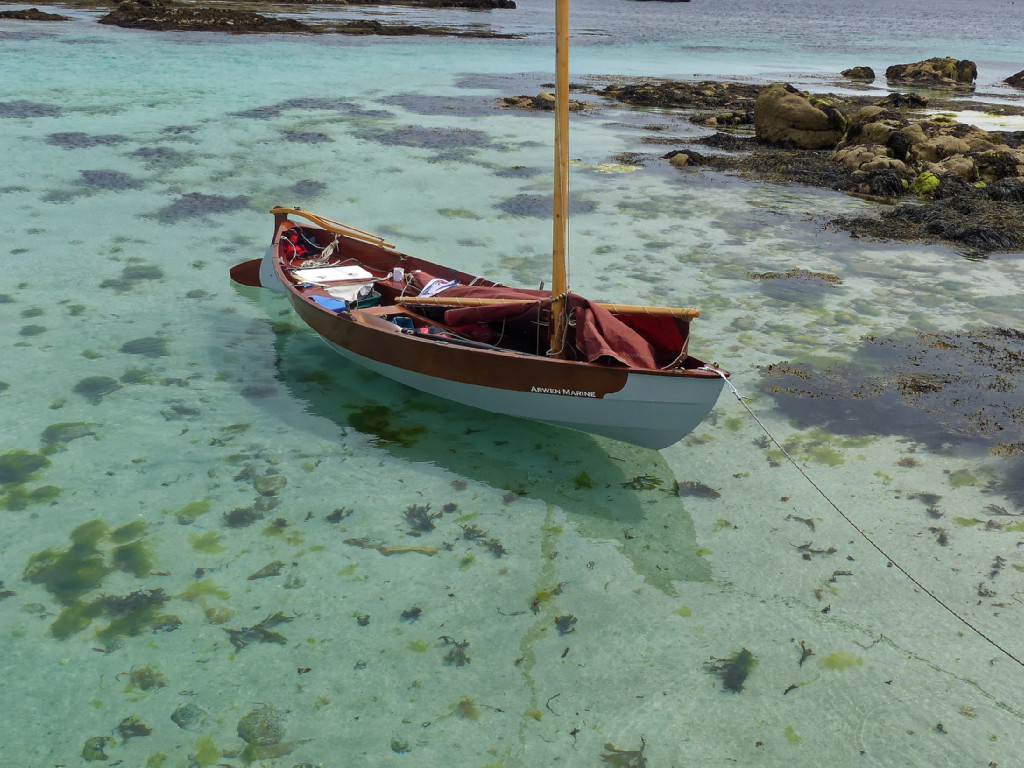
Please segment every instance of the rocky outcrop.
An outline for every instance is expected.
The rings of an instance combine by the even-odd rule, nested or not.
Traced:
[[[543,91],[533,97],[524,95],[500,98],[498,102],[501,106],[518,109],[553,111],[556,105],[555,96],[552,92]],[[594,105],[590,103],[570,99],[568,109],[573,112],[578,112]]]
[[[871,67],[863,66],[858,66],[840,72],[842,76],[848,79],[867,82],[873,82],[875,78],[875,72]]]
[[[750,111],[762,90],[760,86],[738,83],[709,81],[699,82],[677,81],[648,81],[640,83],[612,84],[601,91],[602,96],[636,106],[680,109]]]
[[[128,0],[119,5],[112,11],[99,19],[99,23],[128,28],[155,30],[197,30],[240,33],[316,32],[321,30],[293,19],[278,19],[244,11],[183,6],[157,0]]]
[[[402,24],[385,24],[372,19],[360,19],[342,22],[311,25],[289,18],[281,18],[228,8],[181,5],[165,0],[125,0],[112,11],[99,19],[99,23],[128,28],[168,31],[198,31],[235,33],[329,33],[362,36],[366,35],[387,36],[451,36],[497,38],[513,38],[517,35],[495,32],[482,28],[458,29],[443,27],[426,27]],[[451,7],[476,7],[477,0],[464,0],[470,5],[459,5]],[[459,2],[463,0],[436,0],[437,3]],[[514,3],[510,6],[486,6],[491,7],[514,7]],[[478,0],[489,4],[492,0]]]
[[[1023,70],[1005,79],[1004,82],[1015,88],[1024,89],[1024,70]]]
[[[787,84],[775,83],[764,90],[756,101],[753,112],[756,135],[762,142],[800,149],[822,149],[834,147],[843,137],[848,126],[848,121],[841,111],[829,100],[802,92]]]
[[[923,87],[972,88],[977,77],[977,68],[975,63],[969,60],[959,60],[949,57],[944,58],[934,58],[910,64],[898,64],[886,68],[886,79],[890,82]]]
[[[43,12],[38,9],[33,7],[33,8],[22,10],[4,11],[0,12],[0,19],[9,19],[33,21],[68,21],[72,18],[63,15]]]

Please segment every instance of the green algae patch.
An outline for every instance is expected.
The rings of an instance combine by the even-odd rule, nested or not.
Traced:
[[[394,425],[394,413],[389,407],[378,405],[366,405],[351,413],[348,418],[349,424],[360,432],[373,435],[380,441],[384,443],[394,443],[406,448],[413,446],[421,435],[427,431],[425,427],[401,427]]]
[[[686,606],[683,606],[673,611],[674,614],[687,618],[692,616],[692,609]]]
[[[115,548],[111,553],[110,557],[112,565],[118,570],[138,576],[144,576],[150,573],[153,565],[151,549],[142,541],[134,541]]]
[[[196,749],[194,757],[196,764],[202,768],[208,768],[217,764],[220,760],[222,756],[222,750],[215,745],[212,735],[208,735],[197,740],[195,748]]]
[[[594,487],[593,480],[586,471],[584,471],[572,478],[575,485],[576,489],[591,489]]]
[[[958,470],[953,472],[948,476],[948,480],[951,485],[956,488],[967,486],[972,486],[977,485],[978,481],[976,477],[966,470]]]
[[[207,597],[215,597],[226,601],[230,596],[228,592],[219,586],[211,579],[205,579],[191,583],[182,593],[176,596],[186,601],[202,603]]]
[[[129,618],[139,608],[156,601],[147,598],[163,595],[162,590],[139,591],[123,598],[102,596],[89,602],[82,601],[84,594],[100,588],[105,578],[116,569],[138,576],[147,575],[152,569],[152,557],[148,546],[141,539],[126,541],[142,534],[145,527],[132,524],[116,529],[124,543],[107,552],[101,546],[112,536],[103,520],[94,520],[77,526],[70,534],[71,546],[66,549],[49,548],[30,556],[23,573],[23,579],[44,587],[63,607],[49,629],[55,638],[65,639],[86,629],[92,621],[104,615],[112,616],[111,624],[105,631],[105,639],[136,633],[133,622],[139,622],[139,626],[155,621],[155,613],[149,612],[137,618]]]
[[[63,640],[88,628],[92,621],[102,615],[102,608],[94,603],[87,603],[77,602],[69,606],[65,607],[50,626],[51,633],[55,638]]]
[[[105,561],[103,554],[98,548],[99,539],[106,533],[106,526],[101,520],[79,525],[71,534],[72,546],[65,550],[50,548],[34,554],[30,557],[23,574],[24,579],[42,586],[59,602],[66,606],[71,606],[84,594],[99,587],[102,582],[113,570]]]
[[[974,527],[979,521],[975,518],[969,518],[958,516],[954,516],[952,519],[954,523],[961,527]]]
[[[54,502],[63,491],[60,487],[52,485],[43,486],[30,490],[23,485],[5,486],[3,494],[0,494],[0,509],[6,509],[10,511],[19,511],[36,504],[46,504]]]
[[[177,510],[162,510],[162,514],[175,516],[179,524],[185,525],[193,523],[198,517],[208,512],[211,508],[211,502],[206,499],[191,502]]]
[[[843,670],[864,664],[864,659],[850,652],[842,651],[838,651],[819,658],[820,662],[825,668],[835,670]]]
[[[167,755],[161,752],[157,752],[150,754],[146,761],[145,768],[162,768],[167,759]]]
[[[146,521],[138,520],[120,527],[110,532],[109,536],[111,541],[115,543],[125,543],[140,538],[144,535],[147,525]]]
[[[342,576],[350,576],[354,575],[356,570],[358,566],[358,562],[353,562],[344,568],[338,571],[337,575]]]
[[[432,647],[432,644],[427,642],[416,640],[409,640],[408,646],[411,650],[417,653],[424,653]]]
[[[23,484],[29,481],[36,473],[50,465],[50,460],[44,455],[23,450],[15,450],[0,455],[0,485]]]
[[[787,726],[784,732],[785,737],[789,743],[796,744],[801,743],[803,740],[801,736],[796,732],[792,726]]]
[[[211,531],[203,534],[192,534],[188,537],[193,549],[208,554],[216,554],[224,551],[228,548],[221,544],[221,535],[214,531]]]
[[[85,422],[62,422],[47,426],[42,432],[41,439],[44,445],[49,446],[64,444],[83,437],[96,435],[94,429],[96,424]]]

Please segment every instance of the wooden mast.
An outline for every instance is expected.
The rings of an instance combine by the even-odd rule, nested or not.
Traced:
[[[568,181],[569,45],[569,0],[556,0],[556,64],[554,166],[554,197],[552,275],[552,302],[549,329],[549,357],[564,358],[564,335],[566,326],[565,295],[568,289],[567,267],[568,215]]]

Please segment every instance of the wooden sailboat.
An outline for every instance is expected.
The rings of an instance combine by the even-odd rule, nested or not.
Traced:
[[[697,426],[714,406],[729,373],[689,355],[690,321],[700,315],[697,309],[621,305],[589,301],[572,292],[567,283],[568,197],[568,0],[556,0],[556,119],[552,291],[509,288],[480,277],[402,253],[381,237],[297,208],[275,207],[274,237],[265,257],[235,265],[230,276],[238,283],[284,291],[297,315],[345,358],[389,378],[456,403],[584,431],[655,449],[671,446]]]

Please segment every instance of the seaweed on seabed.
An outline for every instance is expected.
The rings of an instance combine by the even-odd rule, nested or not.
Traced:
[[[411,529],[408,534],[414,536],[420,536],[422,533],[434,530],[435,526],[433,521],[441,517],[444,513],[435,513],[431,514],[429,505],[414,505],[408,506],[404,514],[405,518]]]
[[[643,754],[646,744],[644,739],[641,735],[641,745],[639,750],[621,750],[615,747],[609,742],[604,745],[605,752],[600,756],[603,762],[615,768],[647,768],[647,761]]]
[[[224,628],[229,635],[231,644],[238,650],[244,649],[251,642],[274,643],[284,645],[288,642],[285,637],[279,633],[270,631],[270,628],[293,620],[293,617],[286,616],[281,612],[277,612],[251,627],[244,627],[238,630]]]
[[[748,649],[744,648],[725,659],[711,658],[705,665],[706,670],[717,674],[722,680],[725,689],[739,693],[744,689],[744,681],[756,666],[758,662],[755,656]]]
[[[465,651],[469,644],[469,640],[457,641],[451,637],[442,635],[439,639],[446,645],[452,646],[444,656],[444,660],[446,664],[457,666],[463,666],[471,661]]]

